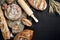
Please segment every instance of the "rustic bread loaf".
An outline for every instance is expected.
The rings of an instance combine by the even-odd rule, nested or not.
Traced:
[[[29,4],[34,8],[38,10],[41,10],[42,11],[46,9],[47,5],[46,1],[44,0],[28,0]]]
[[[10,39],[10,31],[9,31],[7,23],[2,10],[0,5],[0,27],[4,40]]]
[[[14,39],[15,40],[31,40],[33,36],[33,31],[31,30],[27,30],[27,29],[23,31],[22,32],[17,34]]]

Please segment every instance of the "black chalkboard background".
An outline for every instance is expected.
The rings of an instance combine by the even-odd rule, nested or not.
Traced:
[[[31,7],[34,12],[34,15],[38,18],[39,22],[37,23],[36,24],[33,20],[32,23],[33,21],[33,26],[29,28],[27,27],[25,27],[25,29],[29,29],[34,30],[34,35],[32,40],[60,40],[60,16],[57,14],[52,14],[50,13],[49,15],[49,0],[46,0],[48,5],[47,9],[46,10],[42,12],[34,9],[34,8]],[[0,30],[0,40],[3,40],[2,34]],[[60,0],[56,0],[59,2],[60,2]],[[12,39],[11,38],[11,40],[12,40]]]

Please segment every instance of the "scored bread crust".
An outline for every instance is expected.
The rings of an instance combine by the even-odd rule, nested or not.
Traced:
[[[41,10],[42,11],[46,9],[47,5],[46,0],[35,0],[37,1],[33,0],[27,0],[32,7],[38,10]]]
[[[32,22],[26,18],[22,18],[22,20],[21,20],[23,24],[30,27],[31,25],[32,27]]]
[[[28,40],[31,40],[33,36],[33,32],[34,31],[30,30],[27,29],[19,33],[15,36],[14,40],[20,40],[22,38],[23,39],[24,38]]]

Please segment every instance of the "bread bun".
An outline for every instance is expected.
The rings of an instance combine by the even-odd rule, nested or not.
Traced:
[[[32,27],[32,22],[26,18],[22,18],[22,23],[25,25],[30,27],[31,25]]]

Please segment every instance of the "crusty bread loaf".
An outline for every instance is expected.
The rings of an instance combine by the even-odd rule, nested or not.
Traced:
[[[47,5],[46,0],[28,0],[29,4],[34,8],[38,10],[41,10],[42,11],[46,9]]]
[[[15,40],[31,40],[33,36],[33,30],[27,30],[27,29],[23,31],[22,32],[17,34],[14,39]]]
[[[10,32],[8,28],[7,23],[3,14],[2,10],[1,9],[1,5],[0,8],[0,25],[1,23],[0,27],[3,37],[5,40],[8,39],[10,39]]]

